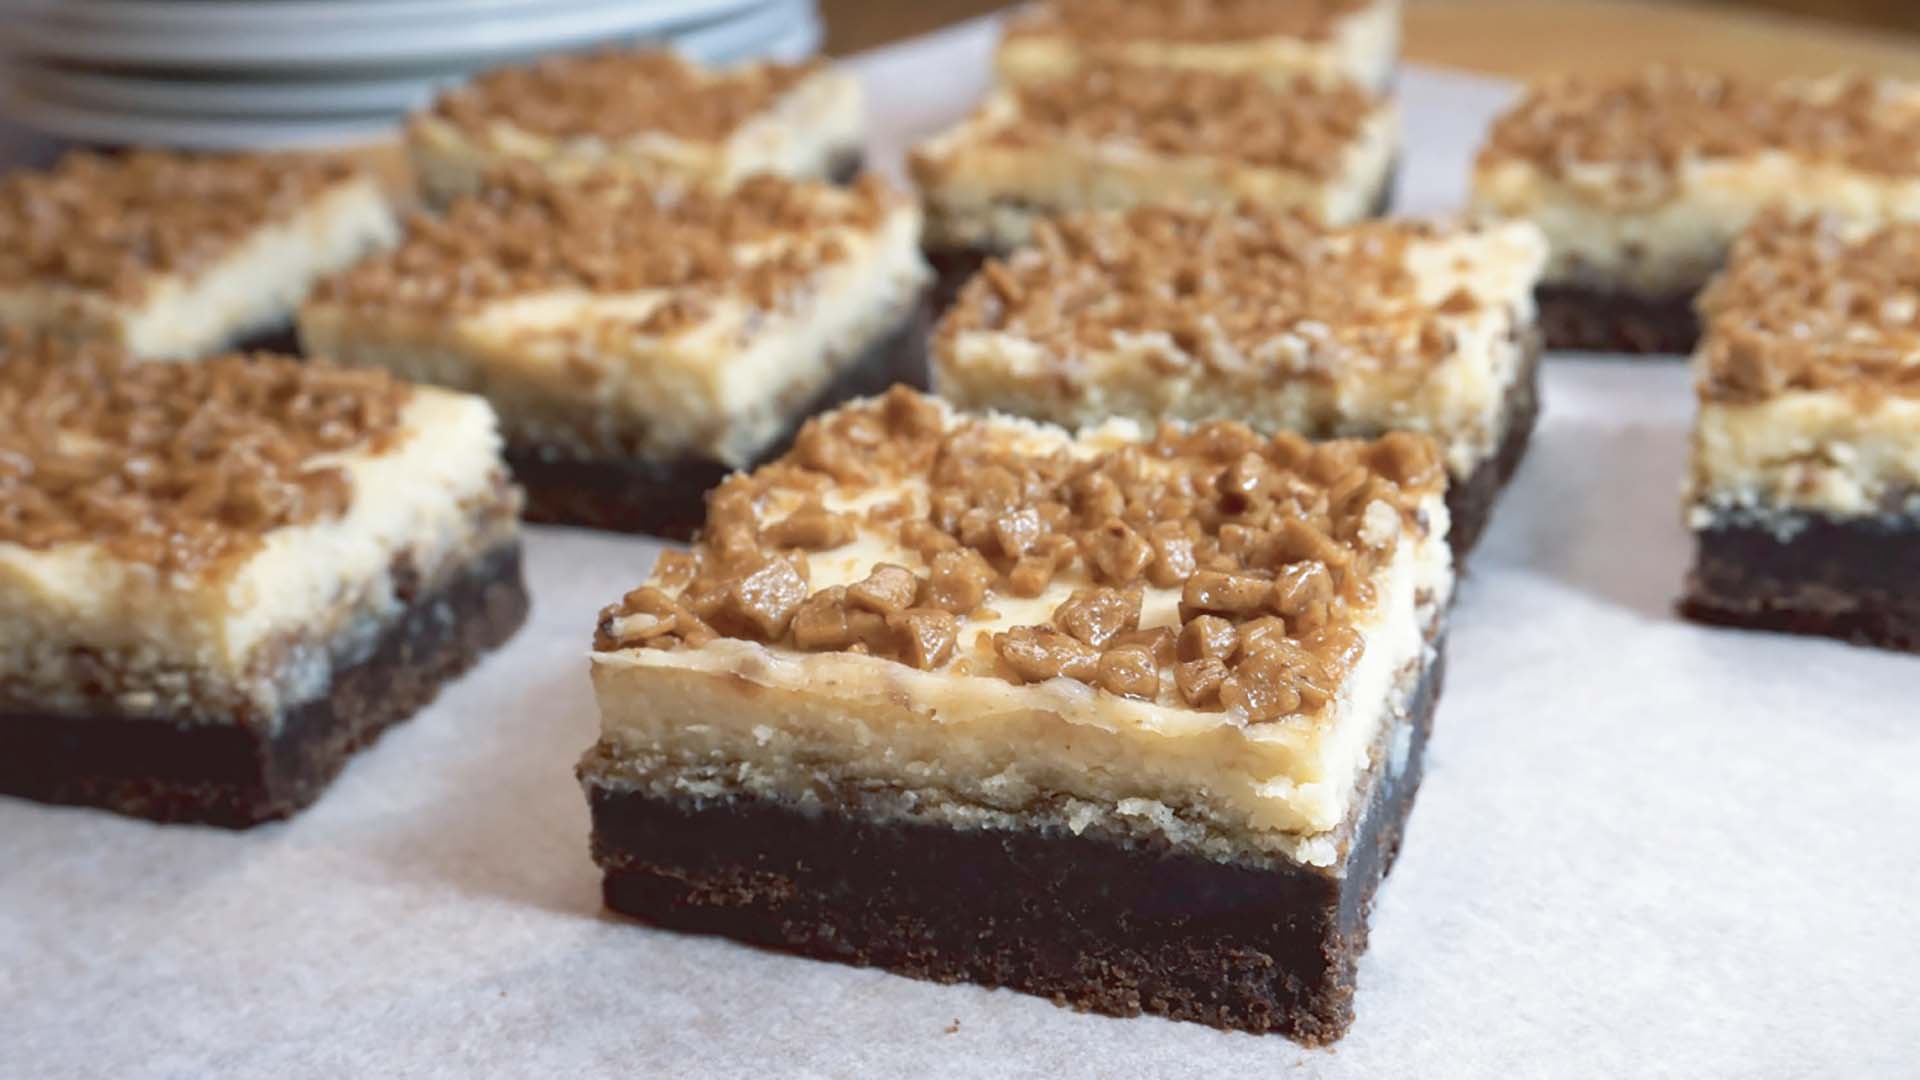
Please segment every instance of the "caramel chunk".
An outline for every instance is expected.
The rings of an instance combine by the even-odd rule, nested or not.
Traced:
[[[1268,722],[1287,716],[1298,710],[1302,704],[1301,694],[1295,689],[1289,677],[1290,673],[1280,661],[1265,653],[1242,660],[1219,686],[1218,694],[1222,705],[1252,723]]]
[[[1249,575],[1200,570],[1188,579],[1182,593],[1182,607],[1197,611],[1237,615],[1247,614],[1262,609],[1272,584],[1265,579]]]
[[[939,553],[931,561],[925,599],[927,604],[963,616],[981,607],[996,576],[992,567],[978,552],[970,548],[960,548]]]
[[[770,558],[757,569],[737,579],[724,593],[724,600],[713,620],[728,631],[764,642],[772,642],[784,637],[792,617],[808,596],[806,583],[786,559]]]
[[[1120,646],[1108,650],[1100,656],[1096,681],[1101,688],[1120,696],[1150,701],[1159,697],[1160,677],[1157,663],[1151,653],[1142,646]]]
[[[1175,670],[1176,685],[1184,701],[1192,707],[1203,708],[1218,702],[1221,689],[1228,675],[1228,671],[1223,661],[1213,656],[1180,663]]]
[[[1128,585],[1138,580],[1154,560],[1154,549],[1129,525],[1116,519],[1107,522],[1083,536],[1080,545],[1090,564],[1103,579],[1121,585]]]
[[[796,647],[809,651],[831,651],[845,648],[857,640],[848,622],[846,603],[846,588],[835,586],[817,593],[805,601],[795,613],[792,623],[792,633]]]
[[[855,525],[847,516],[829,511],[816,499],[805,503],[786,518],[764,530],[763,537],[766,542],[778,547],[797,548],[816,551],[833,549],[850,542],[856,534]]]
[[[1193,540],[1178,521],[1162,521],[1152,526],[1147,539],[1154,555],[1146,571],[1149,582],[1157,588],[1170,588],[1182,585],[1198,568]]]
[[[1206,658],[1225,659],[1231,656],[1239,644],[1235,628],[1228,620],[1212,615],[1202,615],[1187,621],[1181,632],[1179,642],[1179,655],[1182,660],[1193,660]]]
[[[1272,609],[1291,619],[1307,620],[1324,619],[1327,606],[1335,595],[1333,579],[1325,564],[1314,559],[1285,565],[1278,573],[1272,586],[1270,602]]]
[[[866,579],[848,588],[847,600],[853,606],[884,615],[904,610],[912,605],[918,593],[919,581],[910,570],[895,564],[881,564],[874,569]]]
[[[886,616],[886,626],[896,634],[902,646],[901,660],[921,670],[928,670],[943,664],[953,656],[960,624],[952,613],[934,608],[916,608]]]
[[[1044,628],[1018,627],[1008,632],[995,635],[994,646],[999,656],[1023,682],[1037,682],[1063,676],[1089,682],[1098,676],[1100,655],[1099,651],[1059,631]]]
[[[1142,598],[1138,590],[1125,592],[1110,588],[1078,589],[1053,611],[1053,623],[1076,639],[1096,649],[1103,649],[1119,634],[1137,628],[1141,612]]]

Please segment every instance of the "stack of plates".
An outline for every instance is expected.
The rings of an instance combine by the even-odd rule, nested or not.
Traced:
[[[18,124],[83,142],[219,149],[340,145],[377,139],[436,91],[478,70],[558,51],[641,43],[667,44],[702,62],[725,63],[761,57],[797,59],[815,51],[822,32],[814,0],[0,0],[0,75],[6,82],[0,113]]]

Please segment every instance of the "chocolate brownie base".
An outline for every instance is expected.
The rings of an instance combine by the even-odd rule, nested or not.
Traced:
[[[1122,1017],[1146,1013],[1256,1033],[1279,1032],[1310,1045],[1335,1041],[1350,1026],[1358,960],[1366,948],[1371,900],[1397,854],[1417,787],[1445,664],[1436,658],[1410,702],[1411,738],[1404,757],[1377,746],[1341,868],[1317,869],[1280,860],[1256,865],[1225,863],[1175,849],[1056,829],[953,829],[924,823],[883,823],[845,813],[809,811],[746,796],[664,799],[629,790],[590,786],[594,850],[608,907],[670,929],[709,934],[939,982],[970,982],[1048,997],[1058,1004]]]
[[[1731,519],[1696,534],[1697,554],[1679,610],[1687,617],[1710,624],[1833,637],[1859,644],[1920,653],[1920,516],[1888,514],[1872,517],[1839,519],[1821,515],[1796,515],[1784,541],[1776,531],[1753,521]]]
[[[0,792],[50,803],[92,806],[162,822],[192,822],[239,828],[289,816],[313,802],[356,751],[431,701],[442,684],[464,672],[485,652],[505,642],[522,623],[528,608],[517,545],[487,555],[434,593],[414,599],[404,617],[385,632],[368,658],[334,673],[328,694],[276,717],[183,717],[173,720],[99,713],[80,717],[0,710]]]
[[[1693,292],[1650,297],[1571,286],[1542,286],[1536,290],[1538,317],[1548,349],[1577,351],[1684,356],[1692,353],[1700,333]]]
[[[1497,499],[1517,471],[1536,427],[1540,409],[1538,381],[1542,348],[1540,334],[1531,330],[1523,369],[1507,390],[1503,407],[1505,433],[1494,455],[1477,466],[1463,481],[1451,482],[1445,496],[1451,520],[1449,540],[1457,563],[1477,545],[1488,525]]]
[[[935,272],[935,282],[932,295],[932,312],[937,316],[952,306],[965,284],[982,269],[987,259],[1007,257],[1012,251],[998,248],[929,246],[923,252]],[[1368,217],[1384,217],[1391,206],[1400,168],[1396,163],[1389,171],[1369,206]]]
[[[527,497],[525,520],[688,540],[705,520],[705,494],[734,470],[709,459],[588,461],[553,456],[524,445],[509,445],[505,457]],[[755,463],[762,463],[784,453],[804,420],[849,399],[878,394],[899,382],[921,389],[928,387],[925,312],[919,308],[893,331],[868,347],[858,360],[811,400],[782,403],[794,420],[789,428]]]

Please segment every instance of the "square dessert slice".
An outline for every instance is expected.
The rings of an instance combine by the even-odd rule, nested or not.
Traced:
[[[1244,72],[1283,79],[1304,74],[1323,81],[1348,80],[1382,90],[1390,80],[1397,59],[1402,15],[1399,0],[1047,0],[1010,16],[997,56],[997,71],[1006,82],[1034,82],[1059,77],[1088,62],[1121,62],[1146,67],[1196,68],[1222,72]]]
[[[355,751],[432,699],[439,686],[512,634],[527,608],[519,571],[517,492],[507,480],[490,409],[478,398],[406,386],[385,375],[267,357],[226,356],[197,364],[133,364],[112,348],[15,339],[0,348],[0,793],[107,808],[140,817],[241,827],[292,814],[312,802]]]
[[[408,378],[485,394],[501,415],[509,460],[529,494],[529,519],[686,537],[700,523],[704,493],[729,472],[777,452],[805,417],[840,400],[906,381],[924,385],[923,295],[929,274],[918,250],[920,212],[911,199],[871,178],[846,189],[761,175],[724,194],[701,190],[662,193],[605,175],[563,184],[519,168],[435,218],[419,217],[401,248],[323,284],[300,318],[306,348],[350,364],[384,366]]]
[[[1698,553],[1682,605],[1686,614],[1710,622],[1825,635],[1920,652],[1920,222],[1873,228],[1831,217],[1769,213],[1741,239],[1724,274],[1701,299],[1706,332],[1695,362],[1700,405],[1693,448],[1689,519]]]
[[[990,264],[965,289],[936,332],[931,356],[939,393],[964,409],[991,409],[1080,428],[1117,415],[1145,422],[1234,420],[1266,433],[1289,431],[1315,439],[1406,430],[1429,434],[1440,443],[1451,482],[1447,498],[1457,559],[1478,540],[1500,491],[1522,459],[1537,413],[1538,336],[1534,324],[1533,291],[1547,254],[1538,230],[1524,222],[1482,227],[1395,221],[1328,227],[1297,214],[1243,209],[1152,209],[1067,216],[1039,226],[1036,246]]]
[[[710,71],[667,51],[634,50],[548,57],[528,66],[496,69],[444,94],[409,123],[408,140],[426,195],[439,204],[480,189],[487,173],[507,162],[529,162],[557,178],[570,179],[594,172],[613,171],[649,182],[731,187],[753,173],[768,172],[800,178],[850,180],[862,166],[865,108],[857,80],[818,61],[796,64],[761,62]]]
[[[192,359],[286,327],[313,281],[397,240],[399,220],[385,181],[363,162],[345,157],[278,155],[193,156],[140,150],[126,155],[70,154],[48,172],[18,171],[0,178],[0,327],[115,344],[144,359]]]
[[[1597,81],[1567,80],[1538,86],[1496,123],[1477,161],[1472,202],[1478,212],[1535,221],[1547,234],[1552,254],[1539,299],[1548,348],[1684,354],[1692,350],[1699,333],[1692,300],[1724,260],[1734,238],[1757,213],[1775,203],[1800,212],[1834,212],[1876,223],[1920,217],[1920,87],[1861,78],[1759,82],[1685,71],[1656,70],[1630,77]]]
[[[1398,118],[1392,103],[1350,83],[1318,85],[1304,78],[1279,86],[1257,76],[1196,70],[1153,70],[1096,63],[1058,79],[998,89],[966,122],[915,151],[909,164],[927,205],[926,245],[948,295],[989,256],[1007,254],[1029,242],[1037,222],[1062,213],[1162,204],[1252,204],[1279,209],[1298,208],[1328,222],[1343,223],[1378,214],[1388,199],[1398,140]]]
[[[704,535],[691,554],[666,554],[648,582],[602,614],[593,662],[603,735],[581,764],[607,904],[646,921],[929,978],[1003,986],[1114,1015],[1149,1013],[1320,1043],[1346,1030],[1371,899],[1395,857],[1414,794],[1437,695],[1452,574],[1437,449],[1422,435],[1317,444],[1225,423],[1150,432],[1123,420],[1080,434],[1004,417],[970,418],[900,387],[811,422],[787,459],[718,488]]]

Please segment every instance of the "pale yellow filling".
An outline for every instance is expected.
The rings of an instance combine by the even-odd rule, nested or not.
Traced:
[[[1910,501],[1920,508],[1920,400],[1892,396],[1867,404],[1839,392],[1794,392],[1754,404],[1703,403],[1697,420],[1689,495],[1696,527],[1707,525],[1718,511],[1795,510],[1845,517],[1873,515],[1888,510],[1889,501]]]

